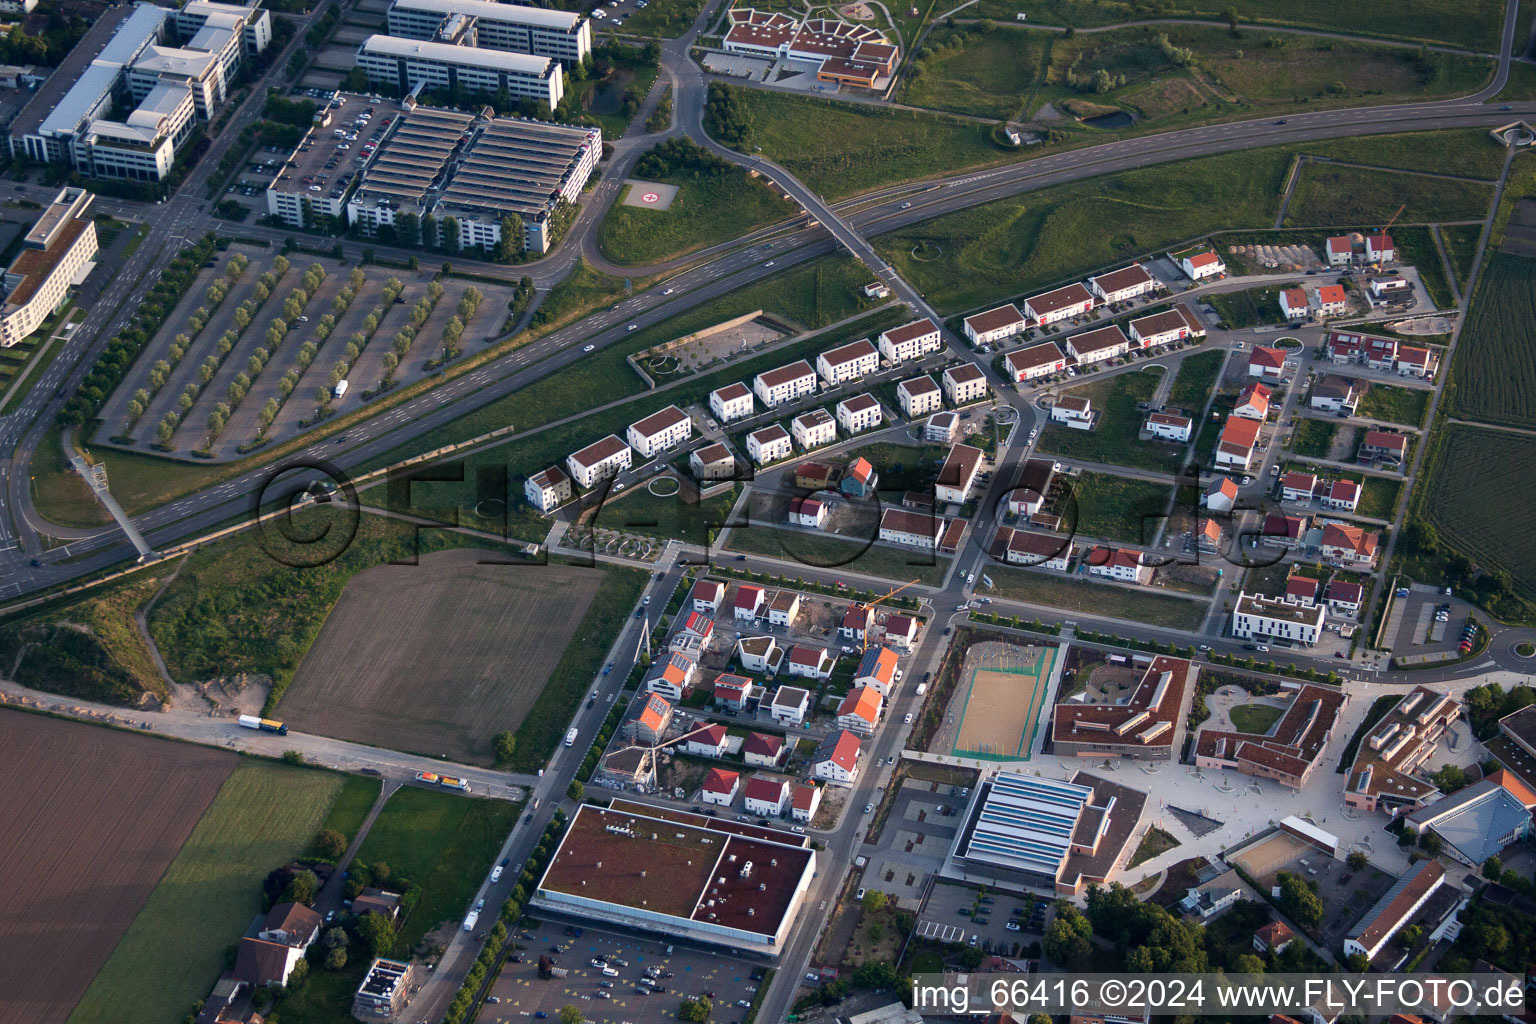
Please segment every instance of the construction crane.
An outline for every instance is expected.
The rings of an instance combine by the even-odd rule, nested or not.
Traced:
[[[889,591],[885,594],[875,599],[855,606],[870,611],[876,605],[892,597],[904,589],[920,582],[917,578]],[[869,629],[865,629],[861,649],[861,655],[866,652],[869,645]]]
[[[1396,211],[1388,221],[1381,229],[1379,234],[1384,240],[1388,231],[1406,208],[1406,202],[1398,207]],[[1380,270],[1380,262],[1373,262],[1371,266],[1373,270]],[[1366,244],[1369,250],[1369,239]]]

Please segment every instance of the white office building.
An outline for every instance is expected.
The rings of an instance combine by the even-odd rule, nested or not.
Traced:
[[[561,63],[548,57],[373,34],[360,45],[356,63],[372,84],[405,95],[419,88],[493,95],[504,89],[512,98],[530,98],[553,109],[564,97]]]
[[[582,14],[518,4],[489,2],[485,0],[396,0],[388,13],[388,34],[396,37],[427,41],[438,40],[465,46],[548,57],[569,66],[582,60],[591,52],[592,42],[591,22]]]
[[[1241,593],[1233,615],[1232,636],[1246,639],[1280,639],[1310,646],[1315,644],[1323,631],[1326,614],[1324,605],[1319,603],[1310,607],[1278,598],[1268,598],[1258,594]]]

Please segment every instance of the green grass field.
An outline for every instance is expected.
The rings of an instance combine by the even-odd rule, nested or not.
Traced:
[[[1168,401],[1170,405],[1184,409],[1192,416],[1197,416],[1203,407],[1220,372],[1226,353],[1218,350],[1198,353],[1185,357],[1171,386]]]
[[[1359,404],[1357,411],[1360,416],[1396,423],[1416,428],[1422,426],[1429,402],[1430,392],[1426,390],[1395,387],[1390,385],[1372,383]]]
[[[1455,388],[1450,397],[1457,416],[1520,427],[1536,426],[1536,260],[1499,253],[1485,269],[1472,300],[1453,366]]]
[[[377,778],[350,774],[345,777],[343,786],[319,830],[334,830],[346,836],[349,843],[354,839],[367,815],[381,792],[382,782]],[[312,847],[306,851],[306,856],[319,856],[318,852]]]
[[[1464,288],[1471,273],[1477,246],[1481,232],[1481,225],[1456,225],[1441,227],[1440,233],[1459,286]]]
[[[1246,704],[1232,707],[1229,712],[1234,729],[1239,732],[1264,736],[1285,711],[1281,708],[1257,704]]]
[[[1433,172],[1495,180],[1502,169],[1504,151],[1482,128],[1470,128],[1312,141],[1301,147],[1301,151],[1310,155],[1380,167]]]
[[[1429,479],[1422,507],[1423,516],[1438,532],[1442,548],[1463,554],[1481,567],[1508,572],[1516,591],[1528,599],[1536,597],[1536,532],[1529,529],[1526,521],[1530,481],[1536,480],[1536,440],[1507,432],[1455,424],[1448,426]],[[1509,481],[1508,486],[1489,486],[1492,480]]]
[[[1103,463],[1173,473],[1182,463],[1185,446],[1161,441],[1139,441],[1138,435],[1147,413],[1137,409],[1138,403],[1147,403],[1159,387],[1161,375],[1155,372],[1124,372],[1097,382],[1068,389],[1064,395],[1088,398],[1100,417],[1092,431],[1077,430],[1061,423],[1048,422],[1039,440],[1039,451],[1057,458]]]
[[[949,557],[927,554],[915,548],[909,549],[845,540],[823,534],[783,531],[763,526],[732,530],[725,546],[729,550],[800,562],[814,569],[842,569],[902,582],[913,580],[929,585],[940,585],[951,561]]]
[[[615,203],[600,226],[598,241],[603,255],[614,263],[627,266],[642,266],[667,260],[743,235],[756,228],[788,218],[797,210],[761,181],[749,179],[746,171],[738,168],[722,176],[707,176],[687,181],[665,180],[680,187],[676,197],[668,210],[656,210]]]
[[[445,921],[456,920],[467,912],[474,893],[490,869],[520,811],[522,804],[472,797],[408,786],[397,791],[386,803],[359,851],[358,860],[367,864],[388,863],[392,877],[408,879],[421,889],[421,896],[401,929],[396,951],[402,955],[412,950],[426,933]]]
[[[1041,34],[1014,30],[971,27],[953,29],[938,27],[929,36],[924,47],[928,55],[909,64],[901,99],[908,104],[969,115],[1000,119],[1016,117],[1038,77],[1045,40]]]
[[[544,298],[533,317],[532,326],[548,332],[606,306],[613,304],[626,295],[626,280],[596,271],[583,257],[573,273],[554,286]]]
[[[785,167],[809,187],[828,198],[841,198],[893,182],[919,178],[1006,159],[1011,155],[989,141],[990,125],[943,116],[861,104],[840,103],[785,93],[751,89],[736,91],[752,120],[752,141],[766,156]]]
[[[72,1014],[70,1024],[118,1024],[131,1006],[133,1019],[170,1022],[183,1018],[195,1000],[203,998],[223,967],[225,947],[237,941],[261,906],[261,884],[266,875],[304,850],[344,786],[342,775],[248,758],[237,766]]]
[[[675,38],[684,34],[703,8],[703,0],[651,0],[644,10],[630,10],[621,29],[623,34],[662,38]],[[593,21],[595,28],[601,23]]]
[[[1309,417],[1298,417],[1293,431],[1290,449],[1294,454],[1316,458],[1326,458],[1338,430],[1338,425],[1335,421]]]
[[[1493,194],[1492,186],[1487,184],[1395,172],[1309,163],[1303,168],[1287,213],[1286,225],[1336,227],[1381,225],[1391,218],[1400,205],[1404,206],[1400,218],[1403,223],[1474,220],[1486,217]]]
[[[1204,297],[1204,301],[1217,311],[1223,321],[1233,330],[1263,324],[1279,322],[1283,317],[1279,307],[1279,295],[1287,284],[1238,291],[1211,294]]]
[[[736,490],[696,503],[686,503],[680,496],[658,497],[638,484],[615,500],[612,496],[588,522],[595,527],[670,539],[675,538],[691,544],[708,545],[712,534],[726,523],[729,512],[736,499]]]
[[[874,242],[882,255],[945,314],[991,305],[1184,240],[1200,236],[1216,227],[1266,226],[1272,222],[1289,159],[1283,150],[1265,149],[1175,163],[1078,182],[962,210],[878,237]]]
[[[1166,512],[1173,487],[1148,481],[1085,470],[1073,481],[1077,515],[1076,533],[1081,536],[1140,544],[1149,543]]]
[[[1206,614],[1206,602],[1165,595],[1156,591],[1096,583],[1083,576],[1070,576],[1044,571],[1034,571],[993,565],[986,570],[996,586],[993,595],[1074,612],[1187,630],[1199,629]]]
[[[1402,482],[1392,478],[1373,476],[1364,477],[1361,495],[1356,511],[1361,516],[1386,520],[1391,520],[1395,517],[1396,507],[1401,496]]]

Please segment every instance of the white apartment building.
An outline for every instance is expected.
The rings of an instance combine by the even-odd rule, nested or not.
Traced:
[[[1269,598],[1259,594],[1241,593],[1233,613],[1232,636],[1245,639],[1282,639],[1310,646],[1315,644],[1323,631],[1326,615],[1325,606],[1320,603],[1310,607],[1277,598]]]
[[[752,391],[743,384],[737,382],[711,392],[709,400],[710,408],[717,421],[723,424],[752,415],[755,410]]]
[[[720,442],[693,451],[690,455],[690,466],[696,479],[700,481],[715,481],[735,478],[736,473],[735,458],[728,447]]]
[[[793,363],[759,374],[754,380],[753,391],[766,407],[770,409],[816,392],[817,383],[816,371],[804,359]]]
[[[935,482],[935,497],[937,501],[964,505],[985,463],[985,454],[981,449],[968,445],[956,444],[950,450]]]
[[[821,353],[817,358],[817,370],[829,386],[859,379],[879,369],[879,351],[867,340],[861,340]]]
[[[1089,289],[1104,303],[1122,302],[1154,292],[1158,282],[1138,262],[1128,267],[1089,278]]]
[[[463,46],[535,55],[561,61],[567,68],[579,62],[592,51],[592,23],[582,14],[524,5],[496,3],[485,0],[396,0],[388,13],[388,35],[419,40],[441,39]]]
[[[775,424],[756,431],[748,435],[747,444],[748,455],[759,467],[788,457],[792,454],[791,437],[782,427]]]
[[[1169,344],[1189,338],[1206,336],[1206,327],[1194,313],[1183,303],[1179,303],[1169,310],[1132,320],[1129,325],[1129,333],[1132,340],[1143,349]]]
[[[1075,335],[1067,339],[1067,352],[1075,358],[1079,364],[1089,364],[1123,356],[1130,350],[1131,341],[1117,325],[1111,325]]]
[[[11,347],[26,339],[63,303],[72,283],[89,271],[97,251],[96,223],[87,215],[94,196],[83,189],[69,187],[60,190],[23,238],[22,249],[3,276],[5,299],[0,311],[0,347]]]
[[[985,376],[980,367],[973,363],[963,363],[957,366],[947,368],[942,377],[945,394],[953,406],[960,407],[986,398],[989,390]]]
[[[360,45],[355,65],[366,74],[370,83],[405,95],[422,86],[429,89],[493,95],[504,89],[513,99],[530,98],[553,110],[565,96],[561,62],[547,57],[432,41],[372,34]]]
[[[880,425],[882,421],[882,410],[877,400],[867,394],[861,394],[839,402],[836,408],[836,422],[846,434],[853,435]]]
[[[1092,310],[1094,300],[1092,294],[1080,283],[1075,283],[1062,288],[1025,299],[1024,312],[1039,325],[1045,325],[1086,314]]]
[[[924,355],[939,350],[942,346],[940,327],[928,317],[880,333],[878,341],[879,353],[892,365],[919,359]]]
[[[649,458],[662,451],[670,449],[687,441],[692,436],[692,422],[690,417],[674,405],[656,412],[629,426],[626,435],[629,444],[645,458]]]
[[[572,478],[583,488],[590,488],[602,480],[616,476],[631,467],[633,454],[628,445],[614,434],[609,436],[567,457],[567,468]]]
[[[1047,341],[1009,353],[1005,358],[1011,381],[1016,384],[1061,372],[1066,368],[1066,357],[1055,341]]]
[[[929,414],[942,408],[942,393],[937,383],[928,374],[900,382],[897,389],[898,399],[904,416],[909,419],[915,419]]]
[[[573,498],[573,489],[570,477],[556,466],[551,466],[530,476],[525,483],[525,496],[529,503],[542,513],[548,513]]]
[[[879,529],[879,540],[929,550],[934,550],[943,534],[945,519],[899,507],[887,507],[882,513]]]
[[[837,428],[835,420],[825,410],[817,408],[810,410],[795,417],[791,425],[791,432],[797,445],[805,452],[834,442],[837,437]]]
[[[977,346],[994,344],[1009,337],[1013,337],[1026,328],[1026,318],[1013,303],[967,317],[963,322],[963,329],[968,339]]]

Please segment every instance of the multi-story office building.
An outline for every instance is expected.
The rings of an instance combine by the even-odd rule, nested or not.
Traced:
[[[591,21],[582,14],[518,4],[489,2],[482,0],[395,0],[388,14],[387,31],[390,36],[427,41],[440,41],[464,46],[547,57],[570,66],[583,60],[592,50]]]
[[[547,57],[426,40],[406,39],[374,34],[362,43],[357,56],[357,67],[363,70],[372,84],[405,95],[419,88],[491,95],[504,91],[514,99],[529,98],[554,109],[564,97],[561,63]]]
[[[24,237],[22,250],[4,275],[5,300],[0,312],[0,347],[10,347],[30,336],[63,301],[71,284],[98,251],[95,223],[87,215],[93,196],[81,188],[62,189]]]

